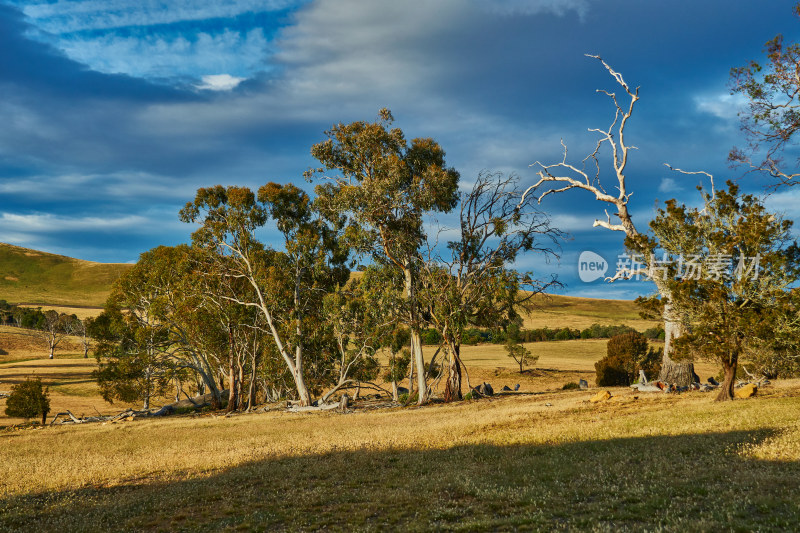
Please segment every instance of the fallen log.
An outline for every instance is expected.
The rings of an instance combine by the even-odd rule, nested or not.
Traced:
[[[59,417],[64,416],[69,416],[72,423],[85,423],[85,419],[80,419],[74,416],[69,410],[65,412],[60,412],[56,414],[50,424],[51,426],[57,421]],[[65,422],[61,422],[62,424]]]

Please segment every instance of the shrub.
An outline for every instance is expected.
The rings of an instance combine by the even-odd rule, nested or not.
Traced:
[[[555,340],[568,340],[570,337],[569,330],[565,328],[566,329],[559,330],[555,335]]]
[[[580,389],[580,385],[578,383],[574,382],[570,382],[565,384],[562,388],[562,390],[571,390]]]
[[[596,374],[596,381],[598,386],[606,386],[629,385],[636,380],[640,369],[651,375],[655,374],[660,368],[661,350],[656,350],[649,348],[647,338],[642,334],[634,331],[612,337],[607,343],[607,355],[595,364]]]
[[[476,345],[488,339],[489,335],[486,333],[474,328],[470,328],[463,331],[462,336],[462,344],[469,345]]]
[[[427,345],[436,345],[440,344],[441,340],[441,335],[436,329],[432,328],[428,328],[421,333],[421,340],[422,344]]]
[[[47,388],[43,389],[40,377],[33,379],[29,379],[12,387],[10,394],[7,399],[5,413],[8,416],[28,419],[41,416],[43,426],[46,422],[46,417],[50,410],[49,394]]]

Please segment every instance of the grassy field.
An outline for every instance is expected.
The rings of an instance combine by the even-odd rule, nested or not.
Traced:
[[[638,306],[632,301],[620,300],[608,300],[557,295],[536,296],[534,300],[535,308],[524,320],[524,327],[530,329],[548,327],[552,329],[567,327],[575,329],[585,329],[593,324],[610,325],[628,325],[642,331],[648,328],[659,325],[659,322],[641,319]]]
[[[592,392],[581,391],[517,394],[458,404],[339,413],[290,414],[282,411],[227,417],[210,415],[0,433],[0,457],[6,473],[0,481],[0,526],[3,530],[80,531],[131,530],[308,530],[315,529],[506,530],[517,529],[656,530],[792,530],[800,521],[796,496],[800,490],[800,382],[782,382],[750,400],[719,404],[703,393],[634,396],[620,388],[611,390],[621,400],[597,405],[586,402]]]
[[[0,531],[214,530],[521,530],[688,530],[784,531],[796,529],[800,519],[800,380],[777,381],[753,398],[719,405],[710,393],[635,394],[628,388],[611,388],[612,400],[594,405],[594,363],[605,354],[607,340],[573,340],[526,344],[539,360],[522,374],[500,345],[465,346],[462,353],[472,386],[489,381],[497,391],[520,384],[519,392],[502,392],[493,398],[421,407],[384,407],[367,402],[348,412],[289,413],[274,404],[265,412],[232,415],[207,413],[123,422],[33,428],[4,415],[5,399],[0,401]],[[39,376],[51,391],[51,415],[68,410],[79,416],[117,413],[130,406],[104,402],[91,375],[96,361],[83,358],[78,339],[67,339],[50,361],[44,343],[19,328],[0,327],[0,392],[31,376]],[[554,296],[537,300],[538,307],[526,320],[526,327],[585,328],[593,324],[627,324],[643,330],[656,324],[641,319],[633,302]],[[82,292],[73,284],[36,295],[31,288],[15,300],[2,284],[0,299],[35,302],[83,317],[98,314],[103,290]],[[564,383],[587,379],[591,390],[562,390]],[[719,373],[715,366],[698,362],[695,369],[704,378]],[[30,279],[57,279],[56,273],[40,272]]]
[[[43,304],[77,306],[102,307],[110,291],[112,283],[132,265],[96,263],[22,248],[0,242],[0,298],[12,303]]]

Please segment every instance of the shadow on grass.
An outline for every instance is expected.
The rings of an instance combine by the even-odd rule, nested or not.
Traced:
[[[262,460],[237,466],[204,478],[177,481],[131,480],[128,484],[12,497],[0,501],[0,530],[60,531],[253,529],[258,530],[376,529],[447,530],[569,529],[792,530],[800,521],[797,495],[800,491],[800,463],[749,460],[737,452],[742,445],[762,442],[771,432],[734,432],[619,439],[550,445],[466,445],[444,450],[341,451],[320,455]],[[187,453],[203,453],[202,442],[187,443]]]

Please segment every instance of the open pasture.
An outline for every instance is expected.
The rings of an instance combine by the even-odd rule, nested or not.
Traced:
[[[750,400],[716,404],[704,393],[634,396],[624,388],[610,391],[622,400],[590,405],[591,391],[509,394],[481,401],[388,410],[294,414],[281,411],[235,416],[181,416],[168,419],[1,432],[0,456],[7,474],[0,481],[0,527],[5,530],[94,531],[113,529],[169,531],[201,529],[359,530],[395,528],[426,530],[592,529],[788,530],[800,521],[796,498],[800,485],[800,381],[781,382]]]

